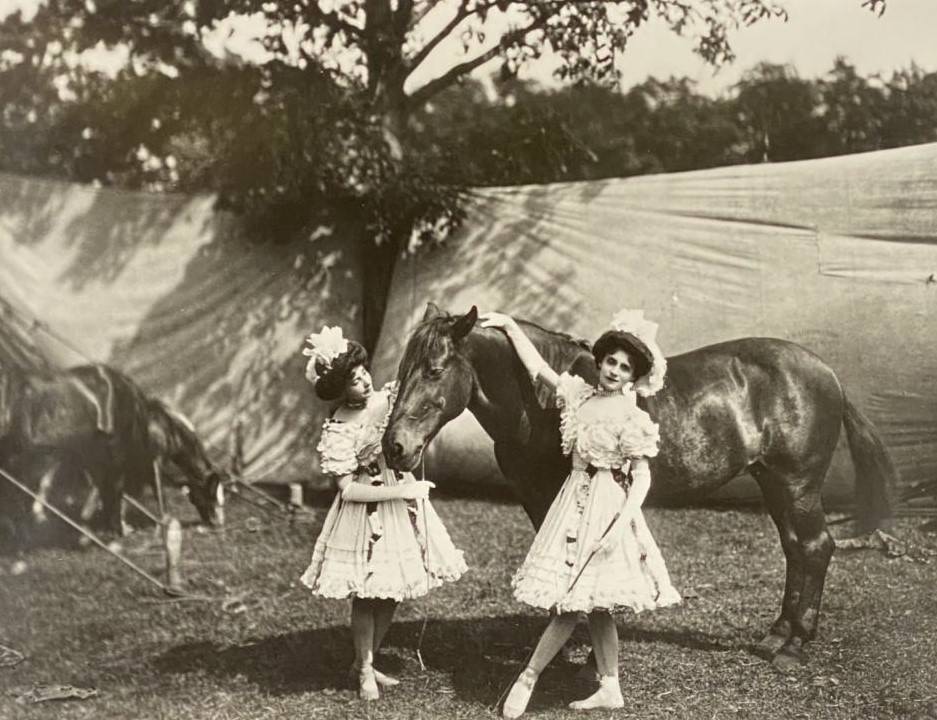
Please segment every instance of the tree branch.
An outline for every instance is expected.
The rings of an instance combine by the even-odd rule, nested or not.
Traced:
[[[422,8],[416,11],[411,21],[412,24],[407,26],[406,30],[416,27],[429,13],[437,4],[428,0],[422,3]],[[418,0],[417,4],[419,4],[419,0]]]
[[[413,57],[408,64],[408,74],[413,72],[428,56],[461,22],[472,14],[466,10],[468,0],[462,0],[458,9],[454,17],[422,48]]]
[[[553,13],[548,13],[535,20],[525,27],[509,32],[503,36],[500,42],[491,48],[472,59],[456,65],[442,75],[430,81],[409,96],[408,101],[413,106],[419,105],[452,83],[461,76],[471,72],[478,67],[495,57],[517,40],[531,32],[544,26]]]
[[[399,0],[397,10],[395,14],[395,24],[398,35],[402,38],[406,32],[413,10],[414,4],[414,0]]]
[[[357,26],[350,23],[342,19],[336,11],[325,12],[319,7],[318,0],[313,0],[308,4],[309,10],[307,16],[311,22],[320,22],[336,32],[344,32],[352,37],[360,39],[363,37],[363,30]]]

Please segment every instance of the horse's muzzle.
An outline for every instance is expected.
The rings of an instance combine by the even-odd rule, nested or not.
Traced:
[[[386,463],[389,468],[396,471],[412,471],[418,465],[423,449],[422,445],[418,446],[414,449],[407,449],[397,437],[385,435],[382,441],[382,447]]]

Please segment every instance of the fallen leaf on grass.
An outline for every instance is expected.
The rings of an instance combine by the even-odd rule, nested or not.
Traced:
[[[244,612],[248,609],[247,600],[251,592],[244,592],[227,598],[222,602],[221,607],[222,611],[232,614],[239,614]]]
[[[37,685],[30,690],[17,696],[16,700],[17,704],[32,704],[54,700],[76,699],[83,700],[98,696],[98,690],[94,688],[80,688],[69,685]]]
[[[251,516],[245,522],[245,527],[248,532],[258,532],[262,527],[262,523],[257,517]]]
[[[25,660],[25,656],[17,650],[0,644],[0,668],[10,668],[14,667]]]
[[[812,680],[811,684],[818,687],[829,686],[837,686],[841,683],[838,678],[831,676],[818,676]]]

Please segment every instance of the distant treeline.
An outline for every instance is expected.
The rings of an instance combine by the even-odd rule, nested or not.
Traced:
[[[804,80],[789,66],[763,64],[753,67],[725,97],[713,98],[697,92],[694,82],[685,78],[651,79],[624,92],[600,86],[577,87],[552,91],[515,81],[498,86],[499,96],[489,100],[477,85],[453,89],[419,116],[421,134],[433,151],[449,156],[455,179],[467,185],[516,184],[590,179],[687,170],[743,163],[774,162],[830,156],[937,141],[937,73],[926,73],[915,66],[895,73],[889,78],[860,76],[849,62],[840,58],[825,76]]]
[[[359,203],[367,194],[386,195],[381,201],[392,208],[404,197],[423,204],[441,196],[438,188],[553,182],[678,171],[742,163],[771,162],[828,156],[937,141],[937,75],[913,66],[887,77],[862,77],[846,59],[838,59],[828,73],[815,79],[802,78],[788,65],[755,65],[724,97],[708,97],[689,78],[651,79],[628,90],[593,84],[551,90],[510,76],[486,85],[473,79],[453,86],[413,113],[406,135],[407,172],[384,173],[376,144],[383,142],[354,94],[323,77],[316,85],[290,68],[215,67],[184,80],[125,72],[113,80],[91,72],[72,82],[65,93],[57,79],[27,66],[0,67],[0,169],[119,187],[192,192],[217,190],[234,209],[297,208],[322,197]],[[402,186],[391,195],[386,176]],[[451,199],[438,200],[443,211]]]

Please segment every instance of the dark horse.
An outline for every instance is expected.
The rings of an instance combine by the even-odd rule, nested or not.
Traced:
[[[60,471],[79,476],[86,474],[92,481],[94,490],[100,495],[105,528],[117,535],[123,534],[122,495],[140,497],[147,486],[155,486],[156,463],[171,463],[182,477],[190,498],[205,523],[219,523],[219,488],[224,476],[208,458],[203,446],[186,420],[168,410],[163,403],[145,395],[127,376],[105,365],[89,365],[47,374],[19,372],[5,367],[0,379],[0,465],[34,489],[41,496],[47,495]],[[4,481],[0,481],[6,501],[2,503],[8,524],[12,522],[16,543],[22,546],[24,524],[28,522],[30,499]],[[40,515],[42,506],[33,505]]]
[[[653,498],[688,499],[706,494],[747,470],[758,481],[767,508],[778,529],[786,560],[786,581],[780,614],[756,650],[784,670],[803,662],[803,644],[815,637],[824,582],[834,545],[826,525],[821,499],[821,488],[843,425],[856,471],[856,490],[860,523],[870,529],[891,517],[890,489],[896,478],[895,470],[872,425],[847,398],[834,372],[820,358],[794,343],[768,338],[745,338],[709,346],[669,358],[665,388],[640,404],[661,427],[661,451],[651,462]],[[571,465],[560,452],[558,411],[546,406],[503,332],[476,328],[476,308],[461,318],[445,315],[432,305],[407,344],[398,372],[399,392],[382,444],[390,466],[402,470],[415,467],[424,449],[442,426],[468,408],[495,442],[495,454],[502,472],[513,484],[532,522],[538,527]],[[594,383],[596,367],[587,344],[525,322],[522,327],[552,368],[574,372]]]

